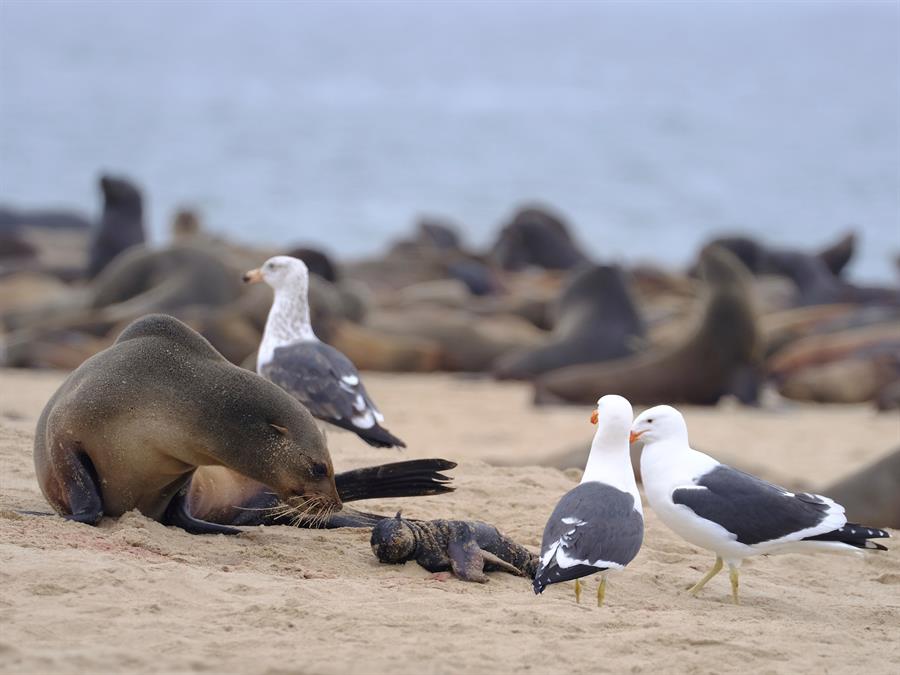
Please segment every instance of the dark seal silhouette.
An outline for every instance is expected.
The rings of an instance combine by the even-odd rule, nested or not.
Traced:
[[[604,361],[631,355],[635,350],[638,340],[644,336],[645,329],[622,269],[617,266],[598,265],[588,267],[576,274],[556,303],[554,309],[555,318],[552,338],[550,344],[509,355],[500,359],[494,370],[499,379],[531,379],[549,371],[572,365]]]
[[[617,393],[635,403],[654,404],[664,401],[713,405],[724,395],[732,393],[745,403],[755,403],[761,381],[762,344],[756,315],[750,294],[749,275],[745,267],[728,251],[719,247],[710,247],[705,250],[701,263],[702,272],[709,289],[701,320],[682,340],[668,348],[647,351],[632,356],[601,363],[572,366],[548,372],[535,381],[537,403],[566,402],[588,404],[596,400],[598,395]]]
[[[99,274],[111,260],[126,249],[145,241],[142,196],[137,187],[126,179],[110,176],[102,176],[100,184],[104,199],[104,207],[100,222],[95,229],[91,243],[88,268],[88,277],[93,278]]]
[[[579,249],[564,222],[558,217],[543,209],[532,207],[518,211],[509,224],[503,228],[493,246],[489,258],[500,268],[513,271],[534,267],[556,270],[568,270],[586,262],[587,258]]]

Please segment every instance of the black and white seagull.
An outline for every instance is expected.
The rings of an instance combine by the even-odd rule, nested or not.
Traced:
[[[541,549],[540,564],[533,583],[535,594],[541,594],[547,585],[575,579],[576,602],[580,602],[582,584],[579,578],[600,572],[601,578],[597,593],[598,606],[602,606],[605,594],[607,575],[610,570],[622,570],[637,554],[642,544],[644,525],[641,501],[637,488],[630,457],[629,432],[632,420],[632,407],[624,397],[608,394],[600,399],[590,420],[598,425],[581,483],[564,495],[555,508],[544,530]]]
[[[869,540],[891,536],[886,531],[847,522],[843,507],[827,497],[808,493],[795,493],[728,466],[690,447],[686,423],[681,413],[672,406],[651,407],[636,418],[632,428],[631,441],[640,439],[644,444],[641,460],[641,476],[648,503],[667,526],[690,543],[713,551],[716,555],[715,565],[689,592],[695,596],[727,563],[729,567],[733,601],[739,605],[739,567],[745,558],[757,555],[792,552],[886,550],[884,546]]]
[[[378,447],[405,447],[405,443],[380,425],[384,419],[368,395],[355,366],[343,353],[318,339],[311,326],[308,298],[309,272],[304,262],[288,255],[269,258],[260,268],[244,273],[243,280],[248,283],[264,281],[274,289],[274,300],[268,316],[257,358],[257,372],[290,393],[308,408],[312,415],[321,420],[353,432],[369,444]]]

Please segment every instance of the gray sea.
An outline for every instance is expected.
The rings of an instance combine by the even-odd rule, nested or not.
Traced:
[[[894,279],[891,258],[900,245],[900,2],[879,2],[482,2],[98,1],[0,0],[0,202],[21,207],[69,206],[95,215],[100,209],[96,178],[100,170],[126,174],[144,186],[154,239],[165,240],[172,211],[182,204],[201,209],[210,228],[243,240],[282,244],[313,241],[346,258],[378,251],[425,213],[456,221],[471,243],[484,246],[519,203],[531,200],[551,204],[571,221],[580,240],[599,258],[684,264],[707,236],[720,231],[748,231],[777,244],[816,247],[854,225],[863,233],[862,251],[852,270],[855,277],[872,281]]]

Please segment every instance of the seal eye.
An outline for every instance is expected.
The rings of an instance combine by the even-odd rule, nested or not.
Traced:
[[[318,462],[311,465],[311,473],[313,477],[318,478],[325,478],[328,474],[328,466],[324,463]]]
[[[288,429],[285,427],[277,425],[273,423],[269,423],[269,427],[270,426],[283,436],[288,437]]]

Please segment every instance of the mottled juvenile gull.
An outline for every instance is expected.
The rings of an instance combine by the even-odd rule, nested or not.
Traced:
[[[369,444],[378,447],[405,447],[404,442],[379,425],[384,419],[368,395],[357,370],[351,361],[337,349],[320,341],[311,327],[308,297],[309,272],[301,260],[286,256],[276,256],[266,261],[263,266],[244,274],[244,281],[250,283],[264,281],[274,289],[274,300],[269,313],[257,359],[257,372],[296,397],[316,418],[354,432]]]
[[[641,461],[641,475],[648,503],[667,526],[689,542],[717,553],[714,567],[689,591],[694,595],[728,563],[730,571],[733,601],[738,604],[739,568],[744,558],[756,555],[790,552],[886,550],[884,546],[868,540],[891,536],[885,531],[847,522],[843,507],[827,497],[808,493],[795,493],[723,464],[713,458],[690,448],[686,423],[681,413],[671,406],[658,406],[641,413],[632,426],[631,441],[641,439],[644,443]]]
[[[597,594],[598,607],[604,603],[607,573],[611,570],[621,570],[636,556],[641,546],[644,528],[641,501],[636,484],[630,458],[629,431],[632,419],[632,407],[626,399],[614,394],[600,398],[591,420],[598,425],[581,483],[564,495],[555,508],[545,528],[542,541],[540,563],[533,585],[536,594],[541,594],[547,585],[575,579],[576,601],[580,602],[582,577],[601,572],[601,580]]]

